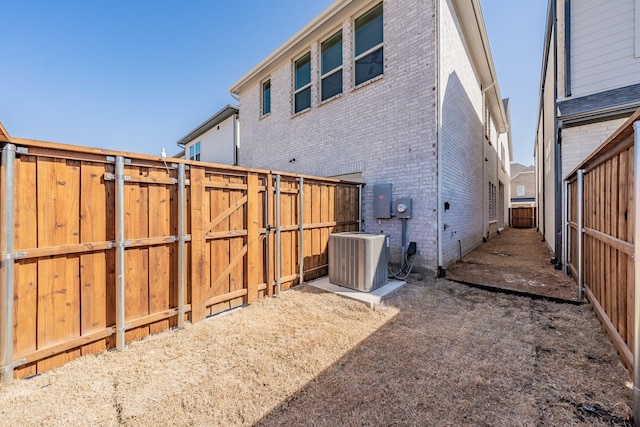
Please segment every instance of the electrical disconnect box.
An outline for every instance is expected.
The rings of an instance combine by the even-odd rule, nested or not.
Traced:
[[[374,185],[374,217],[377,219],[387,219],[391,218],[392,196],[392,184],[378,184]]]
[[[403,218],[407,219],[411,218],[412,214],[412,199],[406,198],[397,199],[395,203],[394,210],[395,216],[398,218],[403,219]]]

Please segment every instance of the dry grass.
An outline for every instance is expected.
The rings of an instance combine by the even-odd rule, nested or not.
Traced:
[[[86,357],[32,379],[0,388],[0,425],[32,425],[326,425],[601,425],[622,424],[630,415],[628,377],[589,306],[575,307],[488,293],[445,281],[412,281],[377,310],[305,286],[232,313],[176,331],[160,334],[131,345],[125,352]]]

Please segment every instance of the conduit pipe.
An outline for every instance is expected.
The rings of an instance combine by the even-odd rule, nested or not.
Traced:
[[[16,147],[12,144],[5,144],[2,150],[0,195],[3,199],[0,204],[0,263],[2,271],[0,275],[0,364],[0,374],[2,374],[2,383],[7,384],[12,383],[14,366],[13,357],[13,340],[14,262],[14,170]]]
[[[358,220],[358,231],[361,232],[363,231],[363,210],[362,206],[363,194],[363,185],[359,184],[358,188],[359,192],[358,207],[359,207]]]
[[[634,172],[634,213],[635,217],[634,222],[634,298],[633,349],[633,402],[634,422],[636,426],[640,425],[640,265],[638,262],[640,259],[640,120],[633,124],[634,130],[634,151],[635,155]]]

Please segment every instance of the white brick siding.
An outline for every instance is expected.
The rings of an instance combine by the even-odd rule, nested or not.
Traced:
[[[417,265],[433,269],[437,267],[436,234],[436,205],[437,191],[435,81],[435,3],[406,0],[384,1],[384,76],[356,89],[352,88],[352,19],[358,16],[347,16],[331,30],[326,32],[327,38],[341,27],[343,31],[343,95],[319,105],[319,44],[325,39],[318,39],[303,47],[271,72],[271,115],[260,119],[260,85],[256,84],[240,93],[241,125],[240,161],[241,165],[317,175],[333,175],[361,172],[366,185],[364,195],[365,231],[390,233],[392,240],[392,258],[396,262],[400,261],[401,220],[374,220],[372,206],[374,183],[393,183],[393,198],[406,197],[413,198],[413,217],[408,223],[408,240],[417,242],[420,253]],[[292,117],[292,61],[309,49],[312,54],[312,105],[310,110]]]
[[[468,56],[468,52],[455,11],[450,1],[441,0],[441,21],[440,26],[441,40],[440,65],[442,116],[441,140],[442,170],[442,203],[449,202],[450,209],[443,212],[442,225],[443,263],[445,267],[458,260],[461,250],[463,255],[481,243],[483,231],[483,194],[485,190],[483,183],[484,161],[483,145],[489,145],[484,142],[482,92]]]
[[[499,187],[498,174],[504,178],[508,172],[499,170],[496,128],[492,126],[492,146],[484,140],[482,91],[451,0],[424,2],[413,0],[384,0],[384,74],[357,88],[353,88],[353,20],[376,4],[372,1],[344,2],[345,8],[322,24],[321,36],[306,36],[288,47],[286,59],[279,56],[256,76],[250,85],[239,86],[241,121],[240,163],[246,166],[324,176],[359,174],[366,185],[363,198],[365,231],[391,234],[392,243],[392,261],[400,262],[401,221],[397,219],[381,220],[373,219],[373,186],[379,183],[393,183],[393,199],[413,198],[413,216],[408,222],[408,240],[417,242],[419,253],[416,265],[434,270],[438,267],[438,209],[442,215],[442,266],[446,267],[458,259],[460,246],[464,254],[481,243],[488,216],[488,181]],[[339,31],[343,30],[343,93],[320,104],[319,65],[320,43]],[[311,109],[292,115],[293,61],[311,51],[312,86]],[[260,83],[271,78],[271,114],[260,118]],[[440,76],[438,70],[436,46],[436,3],[440,9]],[[441,199],[438,203],[438,137],[440,141]],[[438,129],[438,107],[442,110],[441,129]],[[451,207],[444,211],[445,201]]]

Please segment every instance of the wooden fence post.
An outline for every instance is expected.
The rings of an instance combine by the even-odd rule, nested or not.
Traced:
[[[246,302],[250,304],[258,299],[258,285],[260,281],[259,267],[262,263],[261,250],[261,237],[259,232],[258,221],[261,216],[258,182],[258,174],[249,172],[248,174],[247,187],[247,212],[246,216],[247,222],[247,298]]]
[[[191,284],[191,322],[194,323],[203,320],[206,316],[205,307],[204,305],[205,301],[203,287],[205,275],[206,256],[205,252],[206,246],[206,241],[204,229],[203,206],[203,198],[205,191],[204,183],[205,177],[205,170],[200,167],[196,167],[192,165],[190,169],[190,207],[191,229],[191,274],[189,279]]]

